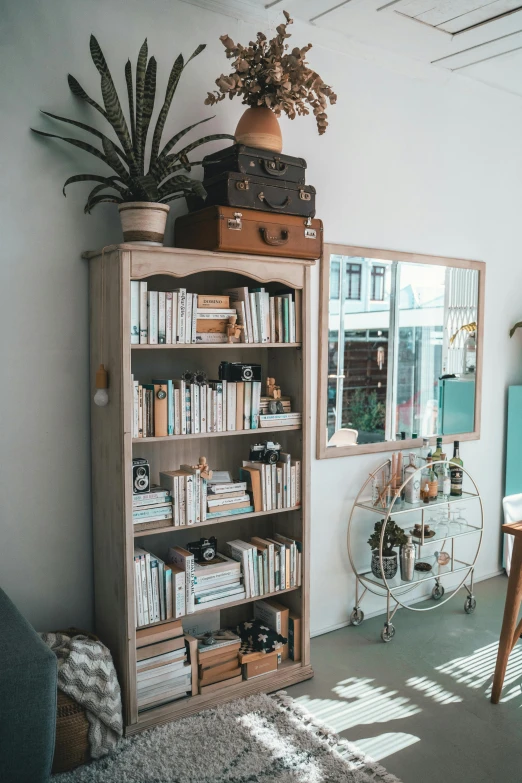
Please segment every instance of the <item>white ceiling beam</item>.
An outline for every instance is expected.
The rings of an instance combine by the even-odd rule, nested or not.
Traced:
[[[308,20],[310,23],[314,23],[317,19],[321,18],[346,5],[353,0],[344,0],[316,15]]]

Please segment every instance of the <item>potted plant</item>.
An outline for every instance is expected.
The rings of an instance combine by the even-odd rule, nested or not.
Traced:
[[[153,131],[148,167],[146,171],[146,141],[155,103],[157,62],[153,56],[148,59],[147,40],[142,44],[137,61],[134,91],[132,67],[129,59],[125,65],[130,129],[125,116],[108,65],[96,38],[91,34],[90,43],[91,57],[101,77],[102,106],[90,97],[72,75],[68,74],[68,83],[73,94],[90,105],[112,126],[117,142],[90,125],[43,111],[47,117],[72,125],[96,137],[101,143],[101,149],[81,139],[65,137],[35,129],[31,129],[41,136],[60,139],[93,155],[112,169],[112,175],[80,174],[67,178],[62,192],[70,183],[88,181],[99,183],[89,193],[84,211],[89,214],[93,207],[102,202],[117,202],[121,217],[124,241],[162,245],[169,203],[175,199],[193,195],[206,196],[202,183],[180,172],[190,172],[192,166],[200,164],[188,159],[189,152],[210,141],[234,138],[227,134],[216,134],[205,136],[174,152],[174,146],[194,127],[213,118],[208,117],[178,132],[161,148],[161,140],[166,120],[181,74],[190,61],[204,50],[205,45],[199,45],[187,62],[179,55],[171,70],[164,99]]]
[[[320,135],[324,134],[328,125],[326,111],[328,99],[334,105],[337,97],[332,88],[324,83],[318,74],[309,68],[305,57],[313,44],[309,44],[302,48],[295,47],[290,51],[286,41],[290,36],[286,27],[293,22],[288,13],[283,11],[286,21],[276,28],[277,35],[269,41],[264,33],[259,32],[255,41],[251,41],[247,47],[236,43],[227,35],[219,37],[225,47],[227,58],[233,60],[233,71],[228,75],[222,74],[216,81],[218,91],[208,93],[205,105],[213,105],[222,100],[228,95],[231,100],[235,96],[242,96],[242,102],[249,107],[239,121],[235,134],[236,141],[249,146],[282,152],[282,135],[277,119],[283,111],[290,119],[313,112]]]
[[[393,551],[395,547],[400,546],[407,543],[407,538],[405,532],[390,518],[387,522],[383,540],[382,556],[384,575],[387,579],[391,579],[396,575],[398,568],[398,564],[397,553]],[[383,578],[380,561],[380,549],[381,533],[385,520],[383,519],[374,524],[374,531],[368,540],[368,543],[372,549],[371,568],[373,575],[379,579]]]

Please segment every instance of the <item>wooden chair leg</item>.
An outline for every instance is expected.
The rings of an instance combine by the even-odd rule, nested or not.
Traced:
[[[520,607],[522,600],[522,538],[515,537],[510,573],[507,590],[504,613],[492,690],[491,702],[495,704],[499,703],[509,656],[514,645],[514,635]]]

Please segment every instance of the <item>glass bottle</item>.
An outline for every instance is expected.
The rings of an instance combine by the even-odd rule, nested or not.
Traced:
[[[429,501],[433,502],[437,499],[438,493],[438,479],[437,475],[434,470],[431,457],[429,457],[427,461],[427,480],[429,491]]]
[[[404,490],[404,496],[405,502],[412,504],[419,503],[420,499],[421,481],[420,473],[417,471],[416,456],[414,453],[409,453],[409,463],[404,470],[404,481],[406,482]]]
[[[451,487],[451,482],[449,466],[446,460],[446,454],[442,452],[441,459],[445,461],[438,464],[438,494],[440,499],[448,500],[450,495]]]
[[[441,459],[442,451],[442,437],[437,437],[436,442],[436,448],[432,455],[433,461],[437,461]]]
[[[449,465],[450,471],[451,483],[450,496],[462,496],[463,471],[462,470],[463,462],[460,457],[459,448],[459,441],[454,441],[454,453]]]
[[[423,438],[423,443],[420,452],[420,456],[421,460],[425,463],[427,459],[431,454],[431,448],[429,438]]]

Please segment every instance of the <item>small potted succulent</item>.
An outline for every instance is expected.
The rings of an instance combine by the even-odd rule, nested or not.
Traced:
[[[387,522],[383,540],[382,556],[384,575],[387,579],[392,579],[397,574],[398,566],[397,552],[393,551],[395,547],[399,547],[407,542],[407,537],[403,529],[401,528],[390,518]],[[383,519],[375,524],[374,531],[368,540],[368,543],[372,549],[371,568],[373,575],[379,579],[383,578],[380,561],[380,549],[381,533],[385,520]]]
[[[184,197],[199,196],[205,197],[206,193],[200,181],[189,178],[184,172],[191,172],[191,167],[199,164],[188,159],[189,153],[201,145],[216,140],[234,138],[228,134],[214,134],[203,137],[186,145],[181,149],[173,150],[177,143],[196,126],[213,118],[208,117],[176,133],[161,147],[161,141],[164,127],[179,80],[186,65],[206,47],[200,44],[185,64],[182,54],[178,56],[170,72],[164,99],[154,127],[149,155],[146,154],[146,140],[155,104],[157,63],[154,57],[148,58],[147,40],[142,44],[137,60],[134,89],[131,61],[127,61],[125,68],[128,104],[128,123],[105,58],[96,38],[91,34],[90,43],[91,58],[101,77],[102,106],[90,97],[72,75],[68,74],[68,82],[73,95],[93,107],[110,125],[114,134],[112,139],[97,129],[84,123],[43,111],[47,117],[76,127],[94,136],[101,144],[101,149],[81,139],[65,137],[35,129],[33,131],[41,136],[60,139],[95,156],[113,170],[110,175],[82,173],[68,178],[62,192],[71,183],[89,181],[97,183],[88,196],[84,211],[88,214],[98,203],[111,202],[118,204],[123,229],[124,241],[151,244],[162,244],[170,201]]]
[[[334,105],[337,97],[332,88],[323,82],[320,76],[308,66],[306,56],[313,44],[290,49],[286,41],[290,36],[286,27],[293,22],[288,13],[283,11],[286,21],[276,27],[277,35],[269,41],[264,33],[259,32],[255,41],[250,41],[248,46],[237,44],[226,34],[220,37],[226,51],[226,58],[233,60],[233,71],[228,75],[223,74],[216,79],[217,91],[209,92],[204,104],[213,105],[226,98],[241,97],[243,103],[249,107],[242,116],[236,129],[235,138],[237,142],[253,147],[267,149],[277,152],[282,152],[282,135],[277,119],[283,112],[292,120],[298,115],[307,115],[312,111],[315,117],[319,134],[324,134],[328,125],[326,110],[328,101]]]

